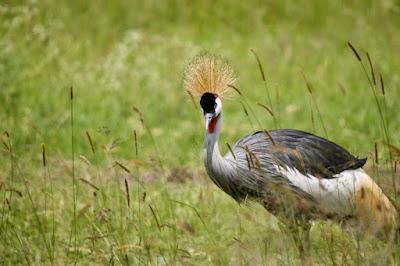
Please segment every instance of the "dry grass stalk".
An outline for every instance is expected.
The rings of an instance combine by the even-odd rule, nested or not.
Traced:
[[[319,119],[322,127],[326,136],[327,138],[328,136],[327,130],[326,128],[323,120],[322,115],[318,106],[317,102],[313,93],[312,85],[306,77],[304,73],[302,71],[302,75],[306,84],[307,89],[310,95],[310,97],[316,109],[318,116]],[[313,120],[313,117],[312,118]]]
[[[88,185],[97,191],[98,191],[100,190],[101,189],[89,181],[83,178],[79,178],[79,180]]]
[[[10,149],[7,144],[2,138],[1,140],[4,146],[7,150],[8,151],[10,151]]]
[[[262,79],[265,83],[266,81],[265,73],[264,71],[260,60],[258,56],[254,50],[252,49],[249,50],[253,53],[253,54],[255,57],[257,61],[258,66],[262,77]]]
[[[257,105],[258,105],[268,111],[269,114],[273,117],[274,117],[274,114],[271,109],[267,106],[263,104],[258,102]]]
[[[304,73],[302,71],[302,75],[306,85],[307,89],[311,96],[313,93],[312,86],[310,82],[308,80]]]
[[[236,160],[236,157],[229,143],[226,143],[227,146],[234,159]]]
[[[45,146],[46,145],[42,144],[42,157],[43,167],[46,167],[46,157]]]
[[[117,161],[115,161],[116,166],[117,165],[122,169],[129,174],[131,173],[129,169]]]
[[[247,159],[250,166],[254,168],[258,168],[259,169],[261,165],[259,160],[255,154],[246,146],[239,146],[239,148],[243,149],[246,153],[246,159]]]
[[[136,112],[139,116],[140,121],[143,126],[144,126],[144,118],[142,113],[137,107],[133,106],[132,108],[134,112]]]
[[[88,140],[91,147],[92,153],[95,154],[95,148],[91,137],[88,131],[86,131],[86,135]]]
[[[391,154],[396,157],[400,157],[400,148],[395,146],[395,145],[388,143],[383,143],[385,144],[389,147],[390,151]]]
[[[144,191],[142,195],[142,201],[144,202],[146,199],[147,193]]]
[[[280,93],[280,86],[278,85],[276,85],[276,96],[275,94],[276,100],[276,107],[275,111],[276,109],[277,120],[279,123],[281,115],[281,110]]]
[[[382,95],[385,95],[385,89],[384,82],[382,74],[380,74],[380,82]]]
[[[91,241],[100,239],[112,236],[112,234],[104,234],[106,235],[91,236],[86,237],[83,239],[87,240],[91,240]]]
[[[127,204],[129,208],[130,206],[130,200],[129,185],[127,179],[125,178],[124,180],[126,193],[127,200]]]
[[[89,160],[84,156],[83,155],[79,155],[79,157],[83,162],[89,166],[91,166],[91,164]]]
[[[361,62],[362,60],[356,49],[355,50],[354,46],[349,42],[347,43],[350,48],[353,52],[357,59],[357,60]]]
[[[375,72],[373,66],[372,61],[368,52],[366,54],[370,67],[372,80],[374,85],[376,86],[376,81]]]
[[[268,131],[269,130],[264,130],[264,131],[268,137],[268,138],[275,147],[276,144],[271,135]]]
[[[234,90],[241,96],[243,96],[243,95],[239,88],[232,84],[228,84],[228,87]]]
[[[14,188],[8,188],[4,190],[6,191],[13,192],[17,194],[18,196],[22,198],[23,197],[23,193],[20,191]]]
[[[9,142],[9,135],[8,131],[4,131],[1,137],[1,140],[6,149],[10,152],[11,151],[11,147],[9,146],[7,142]]]
[[[73,88],[71,85],[70,90],[70,116],[71,138],[71,151],[72,169],[71,173],[72,183],[72,191],[73,215],[71,233],[74,237],[73,240],[74,250],[77,250],[77,244],[78,246],[77,239],[77,215],[76,217],[77,211],[77,185],[75,173],[75,145],[74,122],[74,103],[73,99],[74,97],[73,92]],[[46,243],[45,237],[43,232],[44,243],[45,241]],[[71,255],[68,252],[67,256]],[[39,218],[37,218],[39,224]],[[72,238],[70,238],[71,242]]]
[[[161,226],[158,219],[156,214],[152,206],[150,204],[148,205],[155,220],[158,228],[159,230],[160,232],[161,230]]]
[[[8,206],[10,212],[12,210],[10,202],[8,198],[5,198],[7,206]]]
[[[187,90],[186,92],[187,92],[190,98],[194,108],[197,110],[197,105],[193,95],[191,92]]]
[[[135,129],[134,132],[134,136],[135,150],[135,155],[138,156],[138,152],[137,137],[137,133]]]
[[[243,102],[241,100],[240,103],[246,116],[249,117],[249,114]]]
[[[251,166],[249,158],[249,157],[246,153],[246,158],[248,167],[251,172]]]
[[[271,98],[270,91],[268,87],[264,70],[260,60],[256,52],[252,49],[250,51],[252,52],[256,59],[264,85],[266,91],[268,104],[269,104],[272,115],[273,113],[274,113],[274,107]],[[275,127],[278,127],[278,122],[275,116],[273,115],[272,116],[273,118],[274,123]]]
[[[312,102],[310,100],[310,115],[313,128],[313,132],[317,131],[316,130],[315,122],[314,113],[312,106]]]

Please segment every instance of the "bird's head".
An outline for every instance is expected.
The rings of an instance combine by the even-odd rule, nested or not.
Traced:
[[[214,133],[218,120],[219,120],[222,109],[222,103],[220,99],[217,94],[206,92],[201,97],[200,101],[201,109],[202,109],[206,124],[206,129],[207,129],[209,133]]]
[[[236,74],[230,65],[219,57],[206,53],[202,53],[195,57],[186,67],[183,78],[183,85],[185,89],[191,97],[200,97],[200,103],[206,123],[206,128],[209,134],[210,133],[218,132],[221,123],[217,123],[221,120],[222,103],[220,98],[228,95],[234,86],[236,81]]]

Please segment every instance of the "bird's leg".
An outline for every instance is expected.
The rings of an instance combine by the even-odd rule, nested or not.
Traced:
[[[311,251],[310,232],[311,224],[308,218],[303,215],[294,215],[290,220],[288,223],[288,227],[291,233],[296,246],[299,252],[300,257],[302,261],[307,260],[309,257]]]
[[[276,217],[281,221],[283,221],[286,228],[281,228],[286,232],[291,234],[298,250],[302,260],[306,260],[310,252],[311,245],[310,244],[310,237],[309,233],[311,226],[310,221],[313,216],[306,215],[310,212],[304,210],[306,205],[302,201],[297,198],[290,198],[294,195],[286,195],[266,194],[262,203],[265,209]],[[306,208],[310,211],[312,209]],[[296,204],[292,203],[296,201]],[[288,198],[293,201],[288,200]]]
[[[309,220],[302,220],[299,227],[302,232],[302,236],[303,240],[302,244],[303,254],[308,257],[310,255],[311,251],[310,232],[311,224]]]

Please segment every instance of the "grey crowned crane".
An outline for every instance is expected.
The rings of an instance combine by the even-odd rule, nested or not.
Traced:
[[[231,89],[237,79],[230,65],[211,55],[204,54],[196,57],[187,67],[184,73],[183,86],[191,95],[200,97],[200,105],[202,109],[205,121],[204,163],[209,176],[219,188],[239,202],[249,199],[254,199],[262,203],[268,211],[275,215],[293,215],[297,220],[299,216],[308,220],[313,217],[332,218],[337,217],[342,218],[355,217],[368,230],[374,233],[380,232],[389,233],[398,226],[398,214],[394,206],[381,189],[363,169],[366,159],[358,159],[340,146],[324,138],[295,129],[282,129],[256,132],[248,135],[236,142],[225,156],[221,155],[218,142],[222,125],[223,117],[221,96]]]

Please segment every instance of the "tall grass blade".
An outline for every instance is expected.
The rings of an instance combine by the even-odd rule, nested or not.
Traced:
[[[161,231],[161,226],[156,214],[152,206],[151,205],[150,203],[149,205],[148,205],[150,209],[152,214],[157,226],[159,231]]]
[[[348,42],[349,47],[356,55],[357,59],[360,63],[362,69],[365,76],[366,77],[374,98],[376,106],[378,110],[380,120],[383,131],[383,135],[384,139],[387,144],[391,144],[391,140],[389,130],[387,115],[387,111],[385,97],[384,98],[385,93],[383,81],[382,77],[381,84],[381,88],[383,96],[383,102],[385,110],[384,111],[382,107],[377,95],[376,90],[376,81],[374,84],[373,79],[374,77],[369,76],[365,66],[359,55],[354,47]],[[390,164],[392,176],[392,185],[394,189],[395,193],[395,199],[396,201],[397,189],[397,185],[395,179],[394,171],[393,156],[388,148],[388,153]],[[373,66],[371,59],[367,53],[368,60],[371,61],[370,65]]]
[[[117,165],[127,173],[130,174],[131,173],[129,169],[125,166],[117,161],[115,161],[116,166]]]
[[[130,200],[129,185],[127,180],[125,177],[124,181],[125,185],[126,196],[127,202],[128,207],[130,207]]]
[[[203,218],[195,207],[191,206],[191,205],[181,201],[173,200],[172,201],[174,202],[184,206],[188,207],[193,210],[196,215],[199,219],[204,227],[207,233],[209,238],[212,242],[215,246],[216,244],[215,239],[211,236],[213,236],[210,232],[208,227]]]
[[[24,177],[24,184],[26,192],[26,195],[28,195],[29,202],[32,206],[32,210],[38,230],[44,244],[47,254],[49,260],[53,263],[53,254],[52,249],[46,238],[46,231],[44,225],[41,220],[39,216],[38,210],[32,197],[27,180]]]
[[[314,94],[312,85],[306,77],[304,73],[302,71],[302,75],[306,85],[306,87],[308,91],[312,101],[316,109],[318,116],[320,122],[326,136],[328,139],[328,133],[324,123],[323,118],[316,100]]]
[[[243,96],[243,95],[239,88],[233,85],[229,84],[227,86],[231,88],[237,92],[239,96]]]
[[[272,113],[274,113],[274,108],[273,106],[269,88],[268,89],[268,85],[263,67],[259,58],[255,50],[251,49],[250,50],[256,59],[259,70],[262,78],[267,95],[268,103],[271,108]],[[273,120],[275,128],[279,127],[275,116],[273,116]]]
[[[372,61],[368,52],[366,54],[369,64],[371,73],[372,80],[375,87],[376,85],[376,80],[374,68],[372,62]]]
[[[273,117],[275,116],[272,110],[267,106],[261,103],[257,103],[257,105],[263,108]]]
[[[353,52],[359,62],[362,62],[362,60],[356,49],[355,50],[354,46],[349,42],[347,43],[350,48]]]
[[[2,135],[2,141],[7,150],[9,157],[9,163],[10,167],[9,174],[5,182],[5,189],[3,203],[2,214],[1,224],[0,228],[3,228],[5,220],[6,212],[6,203],[8,206],[10,211],[11,211],[10,202],[11,202],[13,193],[9,193],[9,198],[7,198],[7,194],[6,192],[7,186],[12,187],[14,182],[14,171],[15,166],[14,159],[14,152],[9,132],[6,129]],[[8,223],[6,221],[5,231],[8,227]]]
[[[138,155],[138,149],[137,134],[136,130],[133,131],[134,135],[134,140],[135,154],[136,158]]]
[[[310,101],[310,106],[309,104],[310,108],[310,114],[313,130],[314,134],[316,131],[315,121],[313,107],[311,99]]]
[[[71,237],[73,237],[73,241],[74,251],[76,253],[78,249],[77,234],[77,186],[75,174],[75,145],[74,122],[74,93],[72,85],[70,88],[70,118],[71,140],[71,152],[72,170],[71,172],[72,186],[73,216],[71,224],[72,226],[71,233]],[[78,258],[75,253],[74,259],[74,263],[76,264]],[[68,254],[69,256],[69,251]]]
[[[161,159],[160,154],[161,154],[157,145],[154,137],[150,128],[145,122],[143,114],[140,110],[140,109],[134,106],[132,108],[134,112],[136,112],[139,116],[139,118],[144,129],[145,129],[151,140],[151,142],[155,151],[158,162],[162,173],[166,172],[165,171],[164,166]]]
[[[385,90],[384,81],[381,73],[380,75],[380,82],[382,95],[385,96]]]
[[[92,153],[95,155],[96,154],[94,145],[91,137],[88,131],[86,131],[86,135],[90,145]]]
[[[79,178],[80,181],[88,185],[94,189],[94,190],[99,191],[100,189],[100,188],[91,182],[83,178]]]
[[[236,157],[229,143],[226,143],[227,146],[234,159],[236,160]]]

